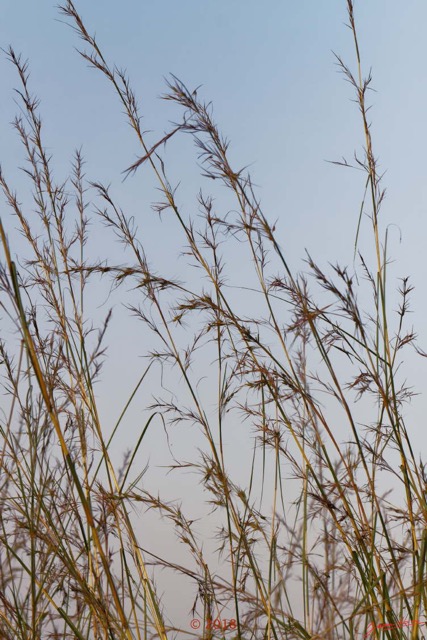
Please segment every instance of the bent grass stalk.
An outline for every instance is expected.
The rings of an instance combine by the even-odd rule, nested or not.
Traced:
[[[5,638],[65,637],[124,639],[189,635],[192,631],[166,623],[147,563],[192,580],[202,608],[204,637],[214,637],[210,620],[228,610],[237,624],[237,638],[354,640],[372,629],[372,637],[404,638],[397,622],[403,615],[415,621],[426,608],[426,471],[422,462],[417,463],[401,409],[412,394],[398,379],[398,355],[416,336],[404,330],[411,288],[404,278],[395,332],[388,309],[387,234],[382,248],[379,213],[385,196],[375,159],[366,98],[372,78],[364,79],[352,0],[345,0],[354,44],[357,74],[336,55],[337,64],[354,89],[361,115],[365,154],[354,163],[367,174],[354,243],[356,254],[364,210],[370,200],[374,262],[359,253],[360,268],[354,275],[337,264],[328,275],[308,254],[309,275],[293,273],[256,196],[249,174],[231,167],[227,143],[214,122],[211,107],[173,76],[164,97],[183,110],[182,121],[153,145],[147,143],[141,128],[137,101],[126,74],[109,63],[71,0],[59,8],[89,49],[79,54],[112,85],[143,153],[125,172],[128,178],[149,167],[165,199],[154,207],[159,214],[169,210],[179,223],[186,250],[206,278],[207,290],[197,280],[182,284],[154,273],[132,222],[102,183],[85,181],[81,151],[76,152],[71,181],[75,195],[76,229],[71,235],[67,223],[71,203],[64,184],[56,186],[43,142],[37,100],[29,93],[27,64],[9,48],[8,56],[18,72],[24,116],[14,122],[26,154],[36,209],[45,237],[36,235],[2,172],[0,182],[8,204],[19,223],[31,255],[18,274],[1,221],[0,228],[5,264],[0,273],[3,312],[19,326],[20,343],[17,367],[5,344],[0,345],[11,401],[7,419],[1,426],[2,446],[0,500],[10,520],[1,524],[0,536],[5,552],[0,561],[1,632]],[[135,283],[129,308],[160,346],[148,353],[150,361],[123,407],[110,438],[106,442],[93,387],[99,374],[110,313],[91,352],[85,320],[87,283],[100,276],[110,275],[115,286]],[[192,522],[177,505],[140,487],[143,470],[131,481],[130,474],[155,418],[171,425],[188,421],[203,434],[206,447],[194,460],[174,464],[174,470],[191,469],[199,475],[209,503],[223,519],[218,533],[224,570],[214,572]],[[175,199],[160,150],[183,133],[194,138],[205,176],[227,187],[234,219],[216,212],[213,197],[198,193],[204,228],[187,219]],[[154,363],[176,365],[192,406],[157,396],[120,471],[111,462],[111,444]],[[127,508],[141,504],[171,523],[194,563],[187,567],[144,548]],[[122,240],[134,263],[89,262],[84,249],[88,237],[85,192],[89,186],[97,197],[97,217]],[[220,246],[225,239],[231,246],[238,238],[255,275],[253,288],[263,312],[245,315],[224,276],[226,265]],[[228,469],[227,431],[231,412],[238,410],[256,434],[247,488],[237,485]],[[189,363],[201,346],[213,341],[216,354],[217,408],[211,417]],[[403,491],[403,502],[392,503],[380,487],[380,470]],[[371,305],[362,310],[356,297],[360,271],[371,289]],[[202,329],[194,329],[189,348],[180,347],[179,328],[202,317]],[[362,429],[356,403],[360,399],[369,410],[372,421]],[[293,479],[299,483],[296,501],[288,498],[286,486]],[[301,579],[302,606],[299,612],[294,590]],[[270,271],[270,253],[278,262],[278,275]],[[399,455],[400,475],[393,466],[392,451]],[[257,482],[257,460],[262,459],[262,480]],[[339,356],[344,355],[349,369],[343,374]],[[338,432],[336,415],[348,431]],[[29,564],[22,559],[22,549],[29,553]],[[413,624],[411,639],[420,637]],[[332,401],[341,413],[331,412]]]

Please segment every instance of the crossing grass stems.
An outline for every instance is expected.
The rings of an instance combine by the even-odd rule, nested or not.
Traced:
[[[415,344],[415,333],[406,327],[411,287],[408,277],[401,280],[398,313],[388,311],[387,237],[380,213],[385,193],[378,170],[367,112],[371,75],[364,76],[352,0],[345,2],[356,59],[348,66],[338,54],[335,61],[353,89],[359,108],[364,151],[350,165],[364,171],[363,201],[357,226],[353,267],[322,267],[308,254],[306,272],[294,273],[278,241],[275,226],[263,211],[249,173],[231,166],[229,146],[214,121],[212,107],[172,75],[164,99],[174,103],[182,119],[153,145],[142,131],[138,103],[128,76],[108,60],[72,1],[68,0],[58,10],[83,42],[80,56],[110,84],[140,148],[140,157],[124,172],[129,180],[140,171],[152,172],[162,196],[153,209],[177,219],[183,247],[204,279],[181,283],[154,271],[133,219],[122,210],[108,186],[86,178],[82,153],[76,150],[69,179],[59,184],[53,176],[53,159],[47,154],[39,105],[30,88],[28,64],[10,47],[6,54],[18,73],[20,112],[13,123],[27,159],[25,172],[32,189],[32,221],[2,169],[0,183],[6,205],[2,204],[0,298],[2,317],[14,327],[0,343],[4,398],[0,424],[0,636],[6,640],[46,638],[113,639],[220,637],[207,621],[220,618],[236,619],[235,639],[355,639],[370,631],[370,638],[420,638],[418,626],[399,627],[398,620],[421,620],[426,610],[426,470],[415,455],[404,413],[411,394],[398,373],[402,351]],[[129,309],[153,336],[154,347],[138,382],[121,409],[112,435],[107,438],[98,407],[110,312],[95,338],[84,303],[99,278],[107,276],[123,295]],[[218,519],[220,571],[206,554],[202,538],[181,504],[143,489],[139,461],[156,423],[175,430],[186,421],[203,436],[204,448],[191,451],[173,470],[196,473]],[[161,150],[181,135],[192,136],[204,176],[227,188],[230,214],[218,211],[212,194],[198,193],[201,218],[191,219],[176,200]],[[186,389],[185,402],[160,397],[146,408],[146,421],[119,467],[113,461],[112,448],[143,385],[161,384],[157,362],[163,372],[177,370]],[[174,571],[194,593],[194,610],[203,622],[199,633],[170,620],[155,586],[158,569]],[[172,527],[191,558],[185,566],[148,550],[132,508],[158,513],[163,527]],[[251,318],[244,314],[230,284],[239,284],[221,249],[237,243],[246,250],[258,303]],[[255,445],[245,487],[235,482],[225,435],[237,411]],[[103,222],[127,248],[128,264],[93,260],[87,251],[89,235]],[[216,352],[213,372],[217,397],[215,413],[208,411],[191,363],[212,345]],[[6,210],[22,232],[28,254],[16,256],[6,234]],[[182,348],[178,335],[186,321],[193,332],[189,347]],[[365,255],[358,250],[361,233],[373,240]],[[359,406],[369,410],[369,423],[359,424]],[[289,486],[297,487],[297,499],[287,500]],[[361,307],[357,294],[368,291],[365,306]],[[380,489],[395,486],[394,494]]]

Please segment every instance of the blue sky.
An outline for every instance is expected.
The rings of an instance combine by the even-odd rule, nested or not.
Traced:
[[[148,141],[154,144],[180,115],[176,107],[158,98],[165,90],[164,78],[173,73],[192,89],[202,84],[199,94],[213,102],[215,118],[222,132],[231,140],[231,156],[237,167],[249,165],[267,216],[277,221],[278,239],[294,269],[302,268],[305,248],[324,266],[330,261],[350,264],[364,180],[362,173],[334,167],[325,160],[352,159],[354,151],[362,154],[363,130],[351,88],[338,73],[332,50],[341,55],[352,69],[356,68],[351,33],[346,27],[346,2],[342,0],[313,1],[260,0],[128,0],[120,3],[109,0],[93,0],[89,3],[76,2],[90,31],[95,34],[107,58],[127,70],[140,103]],[[45,124],[45,140],[59,176],[66,175],[73,150],[81,146],[87,162],[86,171],[89,178],[109,182],[123,207],[135,216],[149,244],[150,258],[172,274],[186,267],[176,261],[175,243],[177,228],[173,221],[159,222],[149,210],[149,202],[156,199],[152,179],[141,173],[122,184],[122,172],[140,152],[109,85],[74,52],[80,43],[71,29],[62,23],[53,2],[3,0],[0,28],[0,47],[12,46],[30,60],[32,88],[41,99],[41,111]],[[374,92],[370,93],[374,149],[385,175],[387,198],[382,210],[383,225],[390,224],[390,253],[396,261],[391,268],[391,286],[408,273],[416,287],[413,297],[414,321],[422,349],[427,347],[425,279],[425,244],[427,235],[426,112],[427,5],[420,0],[408,0],[404,3],[376,0],[355,5],[365,73],[372,65]],[[13,91],[18,81],[10,64],[0,55],[2,90],[0,98],[0,160],[7,175],[18,190],[26,185],[17,167],[22,163],[22,153],[10,123],[17,111]],[[110,396],[125,402],[130,386],[136,382],[144,349],[132,348],[134,359],[123,363],[123,324],[113,324],[109,364],[105,368],[104,379]],[[165,153],[173,180],[182,182],[177,196],[189,215],[195,212],[199,181],[194,151],[188,139],[173,141]],[[98,229],[92,246],[101,258],[107,253],[120,261],[120,249],[111,244],[104,230]],[[424,360],[411,361],[412,382],[421,391],[425,373]],[[155,466],[162,458],[159,451],[164,441],[161,434],[157,441],[154,435],[149,457]],[[138,345],[138,329],[130,322],[125,331],[128,341]],[[369,220],[365,219],[360,246],[369,251]],[[114,402],[104,396],[106,418],[113,420]],[[189,478],[179,485],[181,491],[189,490],[195,479]],[[117,367],[125,372],[117,381]],[[5,224],[12,234],[13,220]],[[184,437],[184,452],[191,436]],[[420,404],[415,415],[424,416]]]
[[[305,248],[317,249],[317,239],[321,233],[326,256],[336,251],[336,234],[350,243],[340,243],[345,257],[354,232],[361,181],[358,173],[342,171],[325,163],[326,159],[350,158],[363,144],[362,131],[350,87],[337,75],[331,50],[338,52],[354,68],[354,56],[349,31],[342,25],[347,18],[344,0],[263,3],[255,2],[160,1],[115,3],[108,1],[77,4],[110,59],[128,70],[140,102],[146,128],[153,131],[152,140],[168,128],[168,121],[177,117],[177,111],[157,98],[164,90],[164,77],[173,72],[191,88],[203,84],[202,95],[214,103],[216,118],[224,134],[232,139],[232,152],[237,164],[249,164],[266,210],[279,219],[279,230],[297,264]],[[4,1],[0,37],[2,48],[10,43],[31,61],[32,85],[42,101],[48,143],[64,170],[72,149],[82,144],[89,164],[108,181],[120,178],[119,172],[135,157],[136,145],[107,84],[83,63],[72,48],[78,44],[75,34],[58,20],[58,13],[52,2],[35,3],[24,0],[19,3]],[[372,64],[376,93],[371,93],[374,140],[381,164],[388,172],[386,180],[390,195],[386,208],[387,219],[400,225],[409,245],[414,241],[413,230],[423,224],[422,210],[425,200],[422,157],[426,139],[423,125],[426,102],[423,78],[426,47],[422,29],[427,10],[422,2],[391,3],[381,1],[355,4],[366,71]],[[0,106],[2,161],[6,170],[19,159],[18,147],[8,125],[16,110],[10,89],[17,83],[10,65],[1,60],[3,91]],[[404,227],[404,216],[410,215],[418,224]]]

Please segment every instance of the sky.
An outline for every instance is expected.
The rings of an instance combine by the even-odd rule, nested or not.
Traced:
[[[352,159],[354,151],[362,151],[363,135],[351,88],[337,72],[332,50],[341,55],[354,69],[354,54],[346,20],[345,0],[322,2],[270,2],[267,7],[259,2],[131,2],[95,2],[77,5],[111,61],[127,69],[141,103],[145,129],[152,131],[153,142],[178,114],[176,108],[158,99],[165,89],[164,78],[173,73],[191,89],[201,85],[202,97],[213,101],[216,119],[225,135],[232,140],[231,152],[239,166],[249,164],[266,212],[278,221],[279,236],[297,268],[306,249],[345,260],[354,238],[361,187],[360,175],[328,164],[326,160]],[[373,68],[372,119],[375,145],[389,195],[385,211],[388,222],[399,226],[408,252],[399,246],[399,234],[395,228],[393,240],[409,273],[422,274],[421,258],[415,244],[421,241],[425,200],[423,153],[425,147],[424,116],[426,97],[422,80],[426,52],[422,29],[426,8],[422,2],[391,3],[377,1],[355,4],[365,69]],[[99,178],[119,182],[121,172],[138,153],[135,143],[107,84],[76,55],[77,36],[60,19],[54,3],[11,2],[4,0],[0,32],[1,47],[11,45],[31,61],[31,82],[40,99],[50,149],[65,172],[73,149],[82,145],[89,167],[95,167]],[[12,90],[17,81],[10,64],[1,58],[2,96],[0,107],[2,162],[5,170],[12,170],[19,162],[20,150],[9,124],[16,111]],[[126,186],[126,197],[134,198],[139,182]],[[179,177],[185,185],[185,167],[179,167]],[[409,216],[415,224],[404,224]],[[190,183],[188,193],[195,191]]]
[[[169,74],[173,74],[213,104],[216,123],[231,142],[231,156],[237,167],[248,165],[268,219],[277,221],[278,240],[294,270],[303,269],[306,250],[324,266],[329,262],[353,263],[353,247],[364,183],[363,174],[328,163],[362,153],[364,140],[361,121],[351,88],[337,68],[333,51],[356,69],[351,33],[346,27],[346,2],[342,0],[272,0],[266,3],[253,0],[126,0],[120,3],[109,0],[93,0],[89,3],[75,1],[91,33],[95,34],[108,60],[127,70],[140,103],[148,142],[155,143],[181,115],[176,107],[161,99]],[[178,227],[171,219],[161,223],[148,209],[155,196],[152,180],[141,172],[124,183],[122,171],[136,159],[139,149],[108,84],[77,55],[75,48],[81,44],[51,0],[3,0],[0,27],[0,45],[4,50],[10,44],[30,62],[32,88],[40,99],[47,145],[59,176],[66,176],[74,149],[82,147],[87,164],[86,173],[92,179],[110,183],[122,206],[134,216],[149,247],[150,259],[170,273],[185,273],[185,263],[177,260],[175,244]],[[419,0],[401,3],[379,0],[363,3],[354,3],[365,75],[372,68],[371,116],[374,150],[384,174],[387,197],[381,213],[383,227],[390,225],[391,287],[408,274],[416,288],[412,297],[413,319],[422,349],[427,349],[425,278],[425,243],[427,235],[426,126],[427,89],[425,80],[427,4]],[[112,321],[109,359],[104,368],[102,405],[110,427],[142,369],[139,328],[118,310]],[[15,188],[26,190],[23,174],[16,168],[22,165],[22,151],[10,123],[18,110],[13,90],[17,85],[15,70],[0,54],[0,163]],[[195,196],[200,185],[194,149],[187,138],[171,143],[164,152],[173,181],[181,182],[177,197],[189,215],[197,212]],[[91,248],[101,257],[122,258],[121,249],[111,243],[107,231],[98,227]],[[156,469],[162,461],[163,434],[153,435],[146,459]],[[410,360],[412,383],[421,392],[426,373],[425,359]],[[101,318],[107,313],[109,303],[120,306],[118,296],[105,301],[107,289],[100,291],[93,311]],[[193,436],[189,431],[173,443],[183,457]],[[363,222],[360,248],[370,250],[367,218]],[[192,491],[193,477],[175,480],[180,492]],[[425,416],[420,403],[413,412],[420,419],[417,435],[421,439]],[[159,473],[154,480],[170,491],[170,482]],[[240,430],[230,437],[230,445],[239,446]],[[133,417],[140,429],[143,421],[137,410]],[[132,353],[125,363],[123,355],[130,344]],[[6,226],[13,237],[13,220],[7,220]],[[6,220],[5,206],[1,203],[0,217]]]

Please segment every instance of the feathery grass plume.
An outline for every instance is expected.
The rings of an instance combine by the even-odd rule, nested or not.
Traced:
[[[117,203],[113,188],[85,177],[83,154],[77,150],[68,182],[57,183],[44,144],[38,100],[29,92],[27,64],[10,48],[7,55],[19,74],[22,114],[13,123],[23,146],[37,220],[30,223],[4,172],[0,172],[0,187],[25,239],[28,254],[15,261],[2,222],[0,228],[4,257],[0,272],[1,309],[16,330],[14,337],[0,342],[1,366],[8,406],[1,417],[0,633],[3,638],[110,638],[225,637],[284,640],[298,639],[418,638],[426,610],[426,472],[424,462],[416,460],[405,419],[405,406],[413,393],[400,374],[402,350],[415,343],[415,333],[406,327],[412,285],[403,277],[397,315],[388,312],[387,234],[382,231],[380,211],[385,197],[374,153],[366,99],[373,77],[364,78],[353,3],[347,0],[349,26],[354,41],[356,72],[337,55],[337,64],[353,88],[360,111],[364,151],[354,162],[366,175],[355,241],[356,269],[336,264],[326,270],[307,254],[308,273],[294,273],[277,239],[275,226],[264,213],[247,169],[232,167],[228,143],[215,123],[212,106],[172,75],[164,99],[173,102],[183,116],[155,145],[146,142],[136,97],[127,74],[109,62],[72,1],[67,0],[59,9],[84,43],[80,55],[111,84],[140,147],[140,157],[124,171],[129,180],[141,171],[152,171],[162,195],[153,210],[175,216],[182,234],[176,241],[199,275],[186,281],[155,271],[133,219]],[[146,354],[149,361],[107,440],[93,386],[100,378],[111,312],[95,338],[85,302],[96,277],[109,275],[129,310],[153,336]],[[207,552],[195,518],[186,514],[182,503],[141,487],[142,470],[134,477],[136,460],[153,421],[164,425],[169,439],[181,425],[191,424],[203,444],[173,462],[169,472],[197,474],[208,511],[216,526],[216,553]],[[198,195],[200,218],[189,218],[178,202],[160,149],[182,135],[192,136],[201,168],[201,183],[226,186],[228,208],[225,213],[202,188]],[[161,371],[145,423],[119,469],[114,466],[111,445],[139,389]],[[192,614],[202,622],[198,633],[171,621],[154,586],[160,570],[171,572],[194,591]],[[133,506],[158,515],[163,527],[171,526],[188,555],[171,559],[148,547],[130,510]],[[89,230],[88,206],[125,247],[127,264],[93,261],[87,253]],[[253,447],[244,482],[235,475],[227,433],[237,421]],[[236,247],[245,254],[250,285],[243,285],[227,260]],[[210,357],[209,380],[217,392],[214,411],[199,386],[198,367],[204,367]],[[357,252],[360,233],[372,233],[372,256]],[[362,227],[362,214],[369,210],[371,231]],[[165,378],[178,385],[176,394],[168,393]],[[244,296],[253,302],[250,315],[245,311]]]

